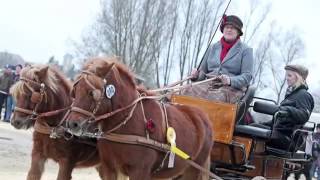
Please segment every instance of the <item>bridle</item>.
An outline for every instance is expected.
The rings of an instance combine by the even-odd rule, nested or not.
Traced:
[[[100,90],[95,87],[88,79],[88,76],[91,75],[97,77],[99,77],[93,73],[89,71],[82,71],[82,73],[77,81],[74,83],[73,88],[71,93],[73,97],[74,95],[75,87],[80,81],[80,80],[84,79],[85,83],[92,89],[92,96],[94,100],[96,103],[94,108],[91,112],[82,108],[73,106],[72,104],[70,111],[71,112],[75,112],[79,113],[88,117],[86,120],[91,123],[91,122],[95,120],[95,115],[99,109],[103,99],[104,99],[102,94],[103,94],[105,87],[104,89],[104,85]],[[107,81],[105,80],[107,79],[103,79],[103,84],[105,85]],[[101,79],[100,76],[99,78]]]
[[[96,123],[100,121],[111,117],[115,115],[128,109],[130,109],[127,116],[126,117],[122,122],[106,132],[107,134],[112,132],[118,129],[122,126],[126,124],[131,118],[135,109],[137,106],[138,102],[139,102],[144,99],[160,99],[163,97],[159,96],[147,96],[144,94],[137,93],[138,98],[137,98],[132,102],[128,105],[110,112],[97,116],[96,114],[99,109],[102,102],[106,97],[102,95],[106,89],[107,81],[107,79],[114,67],[114,64],[113,64],[104,79],[94,73],[90,71],[82,71],[82,72],[79,78],[74,84],[72,92],[73,94],[75,86],[79,83],[79,81],[83,79],[86,84],[92,89],[92,96],[96,103],[94,109],[91,111],[72,105],[70,111],[71,112],[75,112],[83,115],[86,117],[80,125],[80,128],[83,124],[88,123]],[[101,89],[97,89],[88,79],[88,76],[93,76],[97,78],[102,80],[104,85]]]
[[[20,113],[27,114],[29,119],[34,120],[36,120],[43,117],[47,117],[56,115],[69,109],[69,107],[56,110],[39,113],[38,110],[40,106],[44,99],[46,103],[47,102],[47,98],[46,87],[44,83],[37,82],[27,78],[21,76],[20,81],[23,81],[25,86],[27,87],[27,89],[31,91],[31,102],[35,103],[35,105],[33,109],[32,110],[24,108],[18,107],[17,105],[14,109],[14,112],[18,112]],[[40,91],[38,92],[33,88],[32,87],[30,84],[40,87]]]
[[[81,72],[81,74],[77,81],[75,82],[73,86],[72,93],[74,96],[75,86],[83,79],[86,84],[92,89],[91,94],[95,102],[95,106],[92,111],[86,110],[82,108],[74,106],[73,104],[71,107],[70,112],[75,112],[83,115],[87,117],[83,122],[83,124],[88,122],[89,123],[95,123],[103,119],[105,119],[114,115],[115,114],[128,108],[127,106],[105,114],[98,116],[96,116],[96,114],[99,109],[101,105],[103,100],[108,97],[104,97],[103,93],[105,92],[107,83],[107,79],[108,77],[111,73],[114,67],[114,64],[112,64],[109,70],[105,76],[105,78],[102,78],[90,71],[86,70]],[[101,89],[97,89],[88,79],[89,76],[93,76],[99,79],[103,82],[103,86]],[[112,96],[108,98],[111,100]]]

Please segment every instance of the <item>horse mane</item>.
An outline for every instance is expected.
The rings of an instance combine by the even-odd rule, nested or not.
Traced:
[[[71,82],[66,79],[59,70],[53,67],[49,66],[46,77],[41,77],[44,78],[42,83],[46,84],[46,88],[50,88],[53,92],[54,94],[58,94],[59,92],[59,88],[61,85],[68,91],[66,92],[70,92],[72,85],[71,87]],[[34,81],[38,82],[40,81],[36,73],[38,70],[45,67],[45,65],[34,65],[32,66],[23,68],[21,71],[20,76]],[[17,81],[10,89],[10,93],[16,98],[24,94],[26,94],[24,86],[25,81]]]
[[[103,67],[107,65],[114,64],[115,68],[116,67],[120,74],[124,75],[124,77],[126,77],[132,87],[133,87],[141,94],[146,94],[147,96],[151,96],[156,95],[156,93],[149,91],[142,85],[137,85],[136,82],[135,77],[137,77],[127,66],[120,62],[120,58],[116,57],[99,57],[90,59],[88,61],[87,60],[83,67],[83,70],[89,70],[89,71],[94,73],[97,74],[97,68],[99,67]],[[99,76],[102,78],[105,78],[103,77]]]
[[[121,60],[117,57],[97,57],[91,59],[86,62],[83,68],[83,70],[88,70],[98,75],[99,77],[104,78],[104,77],[99,76],[97,68],[99,67],[103,67],[107,66],[109,67],[112,63],[116,67],[120,74],[123,74],[128,80],[131,86],[135,88],[137,87],[135,80],[134,81],[135,74],[129,70],[130,69],[119,61]]]

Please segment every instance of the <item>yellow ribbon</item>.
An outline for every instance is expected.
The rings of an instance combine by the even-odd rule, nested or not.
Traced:
[[[172,150],[170,151],[176,154],[182,158],[185,159],[189,159],[190,157],[190,156],[178,148],[176,146],[176,134],[174,128],[170,127],[168,127],[167,132],[167,140],[170,144],[171,146],[170,150]]]

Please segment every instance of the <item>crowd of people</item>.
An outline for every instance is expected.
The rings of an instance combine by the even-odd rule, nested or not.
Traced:
[[[10,120],[15,104],[13,97],[11,96],[9,92],[10,88],[13,84],[19,80],[20,76],[20,72],[23,67],[21,64],[14,65],[6,64],[4,68],[2,73],[0,76],[0,119],[5,122],[10,122]],[[2,110],[4,106],[4,114]]]

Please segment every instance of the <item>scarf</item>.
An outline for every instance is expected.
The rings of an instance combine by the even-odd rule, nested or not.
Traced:
[[[224,59],[228,52],[239,39],[239,37],[237,37],[237,39],[230,43],[231,42],[226,42],[223,36],[220,41],[222,45],[222,49],[220,55],[220,60],[222,63]]]

